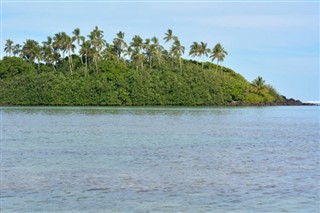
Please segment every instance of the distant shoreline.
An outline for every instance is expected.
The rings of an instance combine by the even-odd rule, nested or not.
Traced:
[[[253,107],[284,106],[320,106],[320,104],[314,103],[307,103],[296,100],[293,102],[273,103],[249,103],[251,104],[240,102],[235,102],[224,105],[0,105],[0,107]]]

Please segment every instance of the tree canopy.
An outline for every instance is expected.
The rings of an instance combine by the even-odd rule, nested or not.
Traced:
[[[130,41],[125,41],[125,33],[120,30],[109,44],[104,38],[104,32],[96,26],[87,36],[82,36],[79,28],[74,29],[71,37],[65,32],[58,32],[52,36],[48,36],[46,41],[40,42],[28,38],[22,45],[16,44],[8,38],[4,49],[7,54],[0,62],[0,104],[19,105],[224,105],[235,102],[250,103],[261,103],[281,101],[281,97],[272,86],[265,86],[261,76],[251,84],[239,74],[221,65],[227,53],[219,42],[211,50],[205,42],[194,42],[190,45],[189,56],[201,59],[201,67],[198,61],[184,59],[182,57],[186,49],[181,43],[178,36],[174,35],[170,28],[164,35],[163,42],[170,44],[169,49],[165,49],[161,42],[156,36],[145,39],[136,34]],[[213,60],[217,60],[217,65],[203,60],[209,55]]]

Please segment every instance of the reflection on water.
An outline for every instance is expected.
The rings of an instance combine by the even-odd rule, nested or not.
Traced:
[[[223,115],[232,113],[241,109],[240,107],[237,109],[231,107],[229,108],[218,107],[214,108],[196,107],[0,107],[1,110],[8,114],[14,113],[13,114],[19,113],[26,114],[34,114],[57,115],[75,114],[86,115],[119,115],[123,114],[138,115],[161,115],[178,116],[183,114],[202,115],[207,113],[208,114]]]
[[[1,212],[319,212],[319,107],[269,107],[217,108],[111,107],[1,107],[2,118],[1,205]]]

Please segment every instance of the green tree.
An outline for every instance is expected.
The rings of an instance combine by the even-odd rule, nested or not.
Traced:
[[[9,56],[10,58],[13,53],[14,48],[13,43],[13,41],[9,39],[7,39],[6,42],[4,50]]]
[[[16,44],[15,46],[14,44],[13,51],[13,56],[20,56],[21,55],[22,47],[20,44]]]
[[[166,43],[172,40],[176,40],[177,38],[177,37],[173,35],[173,33],[171,29],[168,29],[166,33],[165,32],[165,37],[163,38],[165,42]]]
[[[41,58],[40,57],[40,49],[41,49],[37,41],[29,39],[27,39],[24,43],[23,47],[22,48],[22,52],[23,58],[30,62],[31,63],[35,62],[36,58],[38,61],[39,62]]]
[[[156,48],[155,50],[156,46],[151,44],[151,39],[147,38],[146,40],[145,38],[144,46],[143,46],[147,60],[147,63],[148,61],[150,67],[152,67],[152,61],[155,54]]]
[[[266,88],[265,81],[261,76],[258,76],[257,78],[252,81],[252,85],[255,89],[255,92],[260,92]]]
[[[210,59],[211,57],[213,62],[216,58],[217,59],[217,63],[216,70],[217,70],[219,63],[220,62],[221,62],[220,66],[222,66],[222,62],[223,62],[226,55],[227,55],[229,54],[225,51],[223,46],[219,43],[217,43],[211,52]]]
[[[171,54],[172,56],[173,54],[173,57],[178,59],[179,61],[180,71],[182,74],[182,64],[181,57],[185,50],[185,47],[181,45],[179,40],[175,40],[170,50]]]
[[[47,63],[45,64],[51,65],[56,72],[55,64],[59,59],[60,55],[54,50],[53,45],[53,41],[52,37],[48,36],[47,39],[47,41],[43,42],[43,46],[41,50],[42,59]]]
[[[60,52],[60,56],[61,54],[63,59],[65,58],[65,51],[64,46],[65,48],[64,41],[65,39],[63,38],[67,36],[65,32],[58,32],[60,33],[56,33],[53,38],[53,43],[52,43],[54,50]]]
[[[74,53],[75,47],[74,43],[73,45],[74,40],[64,32],[61,33],[60,44],[60,48],[64,53],[67,52],[68,56],[68,61],[70,73],[72,76],[73,72],[73,68],[72,53]]]
[[[85,37],[81,35],[80,30],[81,29],[77,28],[75,29],[74,29],[73,33],[72,31],[73,35],[72,40],[77,41],[77,44],[79,48],[80,46],[84,41],[85,39]],[[82,57],[81,56],[80,58],[82,65],[83,63]]]
[[[114,38],[113,42],[114,50],[116,53],[119,59],[121,59],[121,55],[124,50],[127,46],[127,44],[124,39],[125,33],[121,31],[119,31],[116,38]]]
[[[72,40],[73,39],[75,41],[77,41],[77,45],[80,46],[80,44],[84,42],[85,38],[84,36],[81,36],[80,30],[81,29],[77,28],[72,32],[73,34]]]
[[[115,48],[114,49],[114,45],[113,45],[106,43],[105,47],[102,53],[103,59],[107,60],[116,61],[118,64],[120,58],[119,58]]]
[[[81,58],[84,57],[85,59],[85,71],[86,69],[85,75],[87,75],[88,67],[88,60],[91,56],[93,51],[91,44],[92,43],[88,40],[89,41],[84,41],[80,46],[80,48],[79,53]]]
[[[136,65],[136,67],[137,71],[139,66],[140,65],[143,70],[144,57],[144,54],[142,52],[143,47],[144,49],[144,44],[142,38],[140,36],[136,35],[135,35],[130,43],[130,53],[132,62]]]
[[[193,57],[194,58],[200,56],[200,51],[201,51],[200,49],[201,47],[199,43],[195,42],[193,42],[193,43],[190,47],[189,56]]]
[[[198,50],[198,54],[201,58],[202,56],[202,70],[203,68],[203,64],[204,62],[203,57],[205,56],[207,57],[210,52],[210,50],[211,49],[207,48],[207,43],[201,42],[200,42]]]
[[[152,39],[151,37],[151,41],[154,43],[152,44],[154,51],[154,55],[155,53],[158,63],[158,65],[161,65],[161,60],[162,56],[163,46],[160,45],[159,42],[158,38],[154,36]]]
[[[104,35],[102,34],[105,33],[96,26],[93,31],[92,30],[88,37],[90,38],[90,41],[93,47],[93,60],[94,62],[96,67],[96,71],[99,71],[98,66],[98,60],[99,62],[102,58],[102,52],[104,45],[105,47],[106,42],[103,38]]]

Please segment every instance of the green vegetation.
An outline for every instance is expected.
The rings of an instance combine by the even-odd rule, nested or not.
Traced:
[[[28,39],[22,45],[18,44],[14,45],[13,41],[7,39],[4,50],[8,54],[0,62],[0,105],[7,105],[141,105],[209,105],[248,104],[277,103],[284,100],[273,87],[265,84],[264,80],[260,76],[250,84],[239,74],[221,65],[227,53],[219,42],[212,50],[203,42],[194,42],[190,47],[189,56],[201,58],[201,62],[183,59],[185,48],[170,29],[165,34],[164,41],[171,45],[168,51],[161,45],[157,37],[149,38],[144,40],[136,34],[128,44],[124,39],[125,33],[120,31],[110,44],[103,39],[104,32],[97,27],[93,31],[87,36],[87,40],[81,35],[79,27],[75,29],[70,36],[63,32],[56,33],[53,37],[49,37],[41,45],[36,41]],[[213,61],[217,59],[217,64],[203,61],[203,57],[209,55]]]

